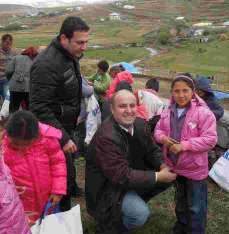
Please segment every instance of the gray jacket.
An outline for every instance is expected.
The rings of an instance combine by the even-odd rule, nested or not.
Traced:
[[[33,60],[31,60],[29,56],[25,55],[16,55],[8,65],[7,65],[5,73],[6,73],[6,76],[9,81],[9,89],[10,91],[19,92],[29,92],[30,71],[31,65],[32,67]]]

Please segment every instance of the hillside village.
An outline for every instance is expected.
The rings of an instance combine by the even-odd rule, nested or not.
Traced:
[[[214,92],[219,92],[225,98],[218,100],[225,110],[224,115],[218,123],[218,132],[222,133],[219,137],[219,141],[226,142],[226,146],[209,151],[214,160],[223,152],[228,149],[229,121],[229,0],[182,0],[178,1],[170,0],[115,0],[107,4],[99,3],[86,5],[82,4],[76,4],[58,7],[44,8],[39,8],[17,5],[0,5],[0,36],[8,32],[14,37],[14,46],[19,52],[30,46],[35,46],[41,52],[58,34],[60,26],[67,16],[78,16],[84,19],[90,27],[89,41],[88,48],[80,62],[82,76],[87,78],[96,73],[98,61],[107,60],[110,65],[126,65],[131,67],[134,80],[133,90],[142,89],[150,78],[157,78],[160,82],[159,97],[167,104],[171,93],[170,86],[177,73],[190,72],[195,78],[199,75],[205,78],[210,78]],[[130,232],[134,234],[164,234],[168,232],[175,220],[175,206],[174,199],[175,189],[172,185],[166,192],[150,201],[149,205],[153,211],[153,215],[142,229]],[[229,234],[228,218],[229,214],[229,194],[209,179],[208,184],[208,196],[209,200],[207,234]],[[84,197],[72,198],[74,204],[79,203],[81,207],[81,215],[83,224],[90,234],[96,233],[95,222],[86,210]],[[77,167],[77,179],[80,187],[84,187],[85,177],[85,158],[79,155],[75,163]],[[0,125],[0,135],[4,132]]]

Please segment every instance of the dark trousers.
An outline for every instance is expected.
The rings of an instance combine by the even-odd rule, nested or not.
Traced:
[[[25,109],[28,109],[29,103],[29,93],[27,92],[17,92],[11,91],[10,94],[10,99],[9,112],[12,113],[13,113],[20,109],[19,108],[22,102],[26,103],[25,104]]]
[[[206,225],[207,215],[207,181],[203,180],[197,181],[185,178],[186,177],[179,176],[176,181],[176,197],[175,195],[176,206],[175,213],[176,211],[177,221],[173,229],[173,234],[204,234]]]
[[[64,196],[63,197],[60,202],[60,210],[62,211],[66,211],[71,209],[71,202],[72,192],[75,188],[76,184],[76,172],[74,164],[74,159],[72,154],[65,154],[66,163],[67,173],[67,194]]]

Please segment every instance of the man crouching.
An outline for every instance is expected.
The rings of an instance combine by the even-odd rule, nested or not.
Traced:
[[[176,174],[172,173],[163,163],[162,158],[162,154],[159,148],[153,141],[150,135],[147,133],[144,121],[140,119],[136,119],[136,98],[130,91],[122,90],[114,94],[111,100],[111,106],[112,116],[104,121],[92,140],[88,150],[88,154],[86,166],[86,197],[87,209],[90,215],[94,217],[97,223],[96,234],[119,234],[144,225],[150,216],[150,211],[147,202],[154,196],[163,191],[168,187],[168,183],[176,179]]]

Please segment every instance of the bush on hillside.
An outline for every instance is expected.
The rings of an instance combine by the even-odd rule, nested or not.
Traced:
[[[158,42],[162,45],[167,45],[169,43],[170,37],[170,33],[168,28],[161,28],[158,33]]]
[[[22,29],[21,25],[17,23],[12,23],[14,24],[10,24],[6,26],[5,25],[4,31],[14,31],[21,30]]]

